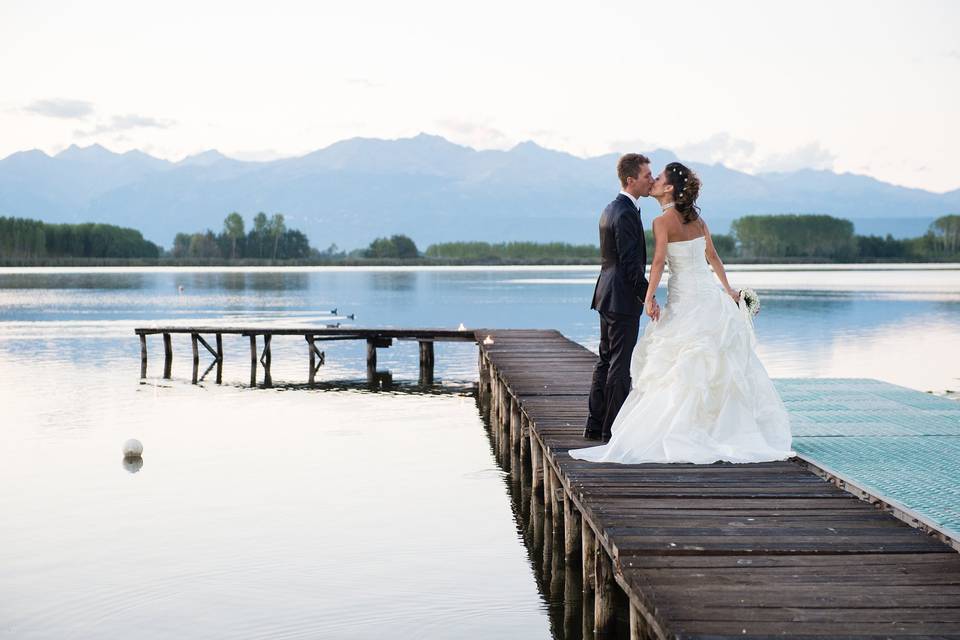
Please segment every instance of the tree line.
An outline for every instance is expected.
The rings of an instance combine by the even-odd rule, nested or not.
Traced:
[[[941,216],[933,222],[926,234],[916,238],[898,239],[891,236],[856,235],[851,221],[824,215],[756,215],[739,218],[732,223],[733,257],[748,259],[765,259],[798,258],[842,261],[867,260],[939,261],[960,259],[960,215]]]
[[[103,224],[51,224],[29,219],[0,217],[0,258],[34,260],[57,258],[151,259],[168,258],[176,261],[289,260],[325,262],[402,261],[417,260],[482,264],[539,263],[594,263],[600,259],[597,245],[576,245],[558,242],[450,242],[431,244],[422,254],[410,237],[400,234],[374,239],[368,247],[344,253],[334,243],[321,252],[311,246],[304,232],[288,228],[283,214],[257,213],[248,232],[243,217],[234,211],[225,218],[221,232],[177,233],[170,252],[145,239],[138,230]],[[960,214],[946,215],[935,220],[925,235],[909,239],[856,235],[851,221],[824,215],[748,215],[733,221],[730,234],[713,234],[713,241],[722,259],[731,261],[808,260],[848,262],[858,260],[943,261],[960,259]],[[648,260],[654,252],[654,236],[649,230],[646,234]]]
[[[215,234],[210,228],[201,232],[176,234],[170,255],[175,258],[214,259],[238,260],[242,259],[275,260],[308,259],[316,253],[310,246],[307,236],[299,230],[287,228],[284,215],[278,212],[269,217],[263,211],[254,215],[252,228],[246,232],[244,218],[238,212],[232,212],[225,218],[221,232]]]
[[[99,223],[65,224],[53,224],[30,219],[7,217],[0,217],[0,256],[7,258],[39,259],[69,257],[96,258],[158,258],[162,251],[159,246],[143,238],[142,233],[134,229]]]

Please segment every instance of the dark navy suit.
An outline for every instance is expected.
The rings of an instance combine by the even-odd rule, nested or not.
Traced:
[[[584,436],[609,438],[611,426],[630,390],[630,361],[638,336],[640,319],[648,284],[645,274],[646,264],[646,250],[645,239],[639,212],[629,197],[622,193],[602,211],[599,224],[601,261],[602,265],[595,289],[591,307],[600,313],[600,359],[595,369],[589,399],[589,412]]]

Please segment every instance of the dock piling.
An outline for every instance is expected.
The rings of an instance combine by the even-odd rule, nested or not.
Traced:
[[[172,374],[172,362],[173,356],[171,334],[166,332],[162,334],[164,349],[164,366],[163,379],[170,379]]]
[[[198,345],[198,333],[191,333],[192,355],[192,384],[197,384],[198,382],[199,356]]]
[[[432,385],[434,381],[434,342],[431,340],[419,340],[420,371],[420,384],[424,386]]]
[[[144,334],[140,334],[141,358],[141,366],[140,375],[141,379],[145,379],[147,375],[147,352],[146,337]]]

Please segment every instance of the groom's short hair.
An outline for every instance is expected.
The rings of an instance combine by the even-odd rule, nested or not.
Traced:
[[[620,158],[617,164],[617,172],[622,187],[627,187],[627,177],[631,177],[638,178],[642,165],[650,164],[650,160],[644,155],[635,153],[627,153]]]

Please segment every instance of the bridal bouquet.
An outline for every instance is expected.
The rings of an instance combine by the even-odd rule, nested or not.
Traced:
[[[740,290],[740,304],[746,308],[752,316],[756,316],[759,312],[761,306],[759,297],[753,289],[748,288]]]

